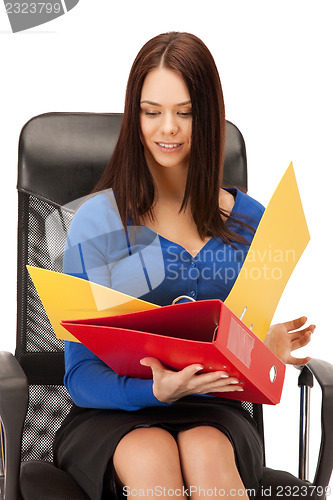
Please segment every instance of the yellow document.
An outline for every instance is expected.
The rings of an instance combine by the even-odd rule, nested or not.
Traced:
[[[84,319],[123,314],[143,310],[151,309],[160,307],[152,303],[147,302],[83,279],[60,273],[36,267],[26,266],[29,272],[56,335],[59,339],[79,342],[67,330],[60,325],[60,321],[67,320]]]
[[[276,189],[262,217],[246,258],[236,281],[224,303],[262,340],[264,340],[279,301],[287,282],[310,239],[293,167],[291,163]]]
[[[264,339],[285,286],[310,238],[301,202],[292,163],[291,163],[274,193],[263,215],[239,275],[225,303],[260,339]],[[57,337],[61,339],[76,341],[59,323],[63,320],[82,319],[115,315],[156,308],[158,306],[83,279],[35,267],[27,266],[32,279]]]

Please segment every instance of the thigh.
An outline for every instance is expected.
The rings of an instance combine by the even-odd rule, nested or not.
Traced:
[[[185,482],[193,494],[193,499],[201,496],[202,493],[207,495],[215,489],[218,493],[223,491],[226,496],[232,496],[232,492],[237,492],[238,496],[242,496],[247,499],[245,488],[236,465],[234,449],[232,444],[228,437],[218,429],[210,426],[202,426],[181,432],[178,436],[178,443],[182,469]]]
[[[177,443],[173,436],[167,431],[158,427],[151,427],[149,428],[138,428],[133,430],[124,436],[119,442],[114,453],[113,459],[113,463],[116,476],[120,483],[126,487],[129,493],[132,488],[136,491],[153,492],[155,488],[162,487],[173,489],[181,489],[183,484],[180,462]]]
[[[191,429],[180,432],[177,437],[177,440],[182,467],[185,469],[190,470],[196,474],[205,474],[205,470],[211,472],[214,470],[233,470],[237,469],[236,464],[234,448],[229,438],[220,430],[211,426],[203,425]]]
[[[165,454],[166,455],[175,453],[178,454],[178,449],[177,444],[173,436],[165,429],[157,427],[139,427],[128,432],[119,442],[114,453],[114,463],[115,465],[119,463],[123,460],[127,463],[134,462],[138,467],[143,460],[148,460],[150,461],[162,459],[161,455]]]
[[[214,467],[214,462],[210,460],[211,456],[219,457],[219,461],[223,461],[226,457],[226,463],[235,466],[246,489],[257,491],[258,490],[263,471],[263,451],[261,439],[253,425],[236,414],[229,419],[222,419],[220,424],[210,423],[203,423],[201,426],[186,430],[178,435],[178,441],[181,457],[185,453],[189,456],[197,457],[198,466],[204,462],[211,463]]]

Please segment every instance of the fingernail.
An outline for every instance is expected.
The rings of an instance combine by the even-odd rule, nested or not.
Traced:
[[[222,378],[226,378],[224,379],[229,378],[229,375],[225,374],[221,374],[220,377]]]
[[[236,391],[244,391],[244,388],[240,387],[235,388]]]
[[[237,380],[232,380],[234,381],[230,381],[230,384],[237,384],[241,383]]]

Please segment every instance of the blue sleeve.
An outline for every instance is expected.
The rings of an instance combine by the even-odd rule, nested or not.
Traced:
[[[67,341],[65,344],[65,364],[66,368],[64,382],[67,389],[75,404],[80,407],[106,409],[119,409],[133,411],[149,406],[166,405],[156,399],[152,390],[152,380],[145,380],[119,376],[82,344]]]
[[[153,381],[119,376],[87,348],[83,344],[66,341],[65,346],[65,372],[64,383],[75,404],[81,407],[105,409],[119,409],[132,411],[151,406],[166,405],[155,398],[152,388]],[[84,203],[75,215],[69,230],[64,256],[63,269],[64,273],[91,280],[106,286],[111,285],[110,263],[106,257],[109,251],[110,229],[112,224],[112,232],[117,231],[118,217],[111,208],[108,201],[99,195]]]

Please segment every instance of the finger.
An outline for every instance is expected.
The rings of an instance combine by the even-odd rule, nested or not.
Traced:
[[[186,380],[190,378],[201,370],[203,369],[203,365],[197,364],[193,364],[186,367],[182,370],[180,372]]]
[[[283,324],[286,328],[288,332],[299,329],[300,328],[306,323],[307,319],[305,316],[303,316],[287,322],[283,323]]]
[[[292,356],[289,356],[288,361],[287,359],[286,363],[289,364],[296,366],[302,366],[307,364],[311,359],[311,357],[300,358],[296,358]]]
[[[195,381],[196,390],[204,393],[211,392],[214,388],[218,388],[223,389],[229,387],[229,391],[233,390],[237,390],[237,386],[241,386],[243,384],[237,378],[233,377],[222,378],[209,380],[204,375],[200,375]],[[206,374],[209,375],[211,374]]]
[[[315,331],[316,327],[315,325],[311,325],[301,330],[294,331],[288,332],[290,336],[295,339],[303,335],[307,334],[311,334]]]
[[[244,387],[242,386],[240,382],[236,383],[238,384],[225,384],[221,383],[217,384],[211,384],[202,389],[200,393],[202,394],[217,393],[235,392],[244,391]]]
[[[244,387],[243,387],[239,385],[228,385],[226,386],[217,388],[216,390],[214,389],[211,391],[212,393],[217,392],[223,393],[238,392],[244,392]]]
[[[201,384],[208,384],[212,382],[220,381],[221,379],[225,380],[230,379],[230,377],[228,373],[223,371],[211,371],[209,372],[203,373],[199,373],[197,376],[197,382]]]
[[[153,373],[159,371],[165,371],[166,369],[158,359],[153,357],[145,357],[140,360],[140,364],[144,366],[150,367],[152,369]]]
[[[301,336],[292,340],[291,349],[291,350],[295,350],[306,346],[310,342],[311,338],[312,332],[306,332]]]

